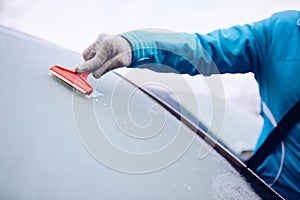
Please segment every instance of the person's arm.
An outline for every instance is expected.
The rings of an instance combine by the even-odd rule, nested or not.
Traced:
[[[215,73],[237,73],[254,72],[258,80],[262,71],[260,66],[266,66],[270,62],[274,62],[269,58],[270,45],[274,43],[273,38],[274,33],[278,28],[278,22],[290,17],[295,12],[284,12],[273,15],[271,18],[254,23],[250,25],[237,26],[227,29],[221,29],[205,35],[197,34],[178,33],[162,31],[156,31],[142,30],[126,32],[115,37],[106,38],[102,36],[87,49],[83,54],[85,62],[77,67],[78,72],[91,71],[97,79],[98,78],[109,71],[119,67],[144,67],[163,72],[175,71],[179,73],[186,73],[192,75],[198,74],[209,75]]]
[[[265,20],[252,24],[254,25],[237,26],[227,29],[218,30],[206,35],[197,34],[175,33],[169,32],[137,31],[133,31],[121,34],[125,38],[131,43],[133,54],[133,58],[131,67],[135,67],[151,63],[159,63],[164,65],[154,65],[153,69],[157,71],[164,71],[169,67],[178,72],[193,75],[200,73],[206,75],[217,73],[236,73],[253,72],[257,71],[263,60],[266,49],[264,49],[267,38],[265,34],[265,27],[268,26],[269,20]],[[151,67],[151,65],[145,65],[147,66]]]

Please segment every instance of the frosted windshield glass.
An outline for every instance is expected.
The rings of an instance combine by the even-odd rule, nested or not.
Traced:
[[[80,96],[58,82],[49,75],[49,68],[55,64],[71,67],[81,62],[80,55],[1,27],[0,32],[0,57],[2,76],[0,80],[0,87],[4,93],[1,97],[0,166],[0,199],[137,199],[260,199],[246,179],[219,154],[172,115],[150,98],[114,73],[107,74],[98,83],[93,79],[88,80],[93,83],[100,95],[88,98]],[[125,103],[128,96],[129,104]]]

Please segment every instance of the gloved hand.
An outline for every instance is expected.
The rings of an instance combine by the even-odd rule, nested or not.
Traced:
[[[78,73],[91,72],[95,78],[100,78],[104,74],[109,71],[121,67],[126,67],[130,65],[132,61],[132,49],[130,43],[124,38],[120,36],[116,36],[105,34],[100,34],[95,42],[88,47],[83,53],[84,62],[75,68]]]

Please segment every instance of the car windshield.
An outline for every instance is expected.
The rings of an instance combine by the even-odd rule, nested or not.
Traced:
[[[0,31],[1,49],[0,57],[2,67],[5,72],[5,78],[0,79],[3,90],[7,92],[1,99],[1,108],[3,112],[0,116],[2,122],[1,131],[0,159],[3,161],[0,168],[0,199],[82,199],[98,197],[106,199],[133,199],[137,197],[143,199],[163,198],[168,199],[245,199],[276,198],[276,194],[238,161],[216,143],[212,145],[209,138],[198,137],[200,132],[190,124],[182,123],[177,116],[173,114],[142,90],[115,73],[109,73],[99,80],[89,79],[95,90],[95,95],[86,97],[66,88],[48,74],[53,60],[71,65],[79,60],[79,54],[51,45],[5,28],[1,27]]]

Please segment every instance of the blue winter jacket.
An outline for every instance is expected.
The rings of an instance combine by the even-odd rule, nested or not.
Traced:
[[[300,12],[296,11],[287,11],[278,13],[267,19],[252,24],[241,26],[235,26],[228,29],[218,30],[205,35],[197,34],[176,33],[145,31],[134,31],[121,34],[131,43],[133,50],[133,67],[143,64],[152,63],[161,63],[166,65],[178,72],[193,75],[201,73],[205,75],[209,75],[215,73],[238,73],[253,72],[258,83],[261,97],[263,103],[262,115],[264,118],[264,126],[257,145],[258,148],[264,141],[267,136],[286,113],[300,98]],[[300,123],[299,122],[288,135],[281,144],[277,145],[275,149],[259,167],[257,173],[264,181],[270,185],[284,197],[290,199],[300,199]],[[157,65],[157,71],[164,71],[163,65]]]

